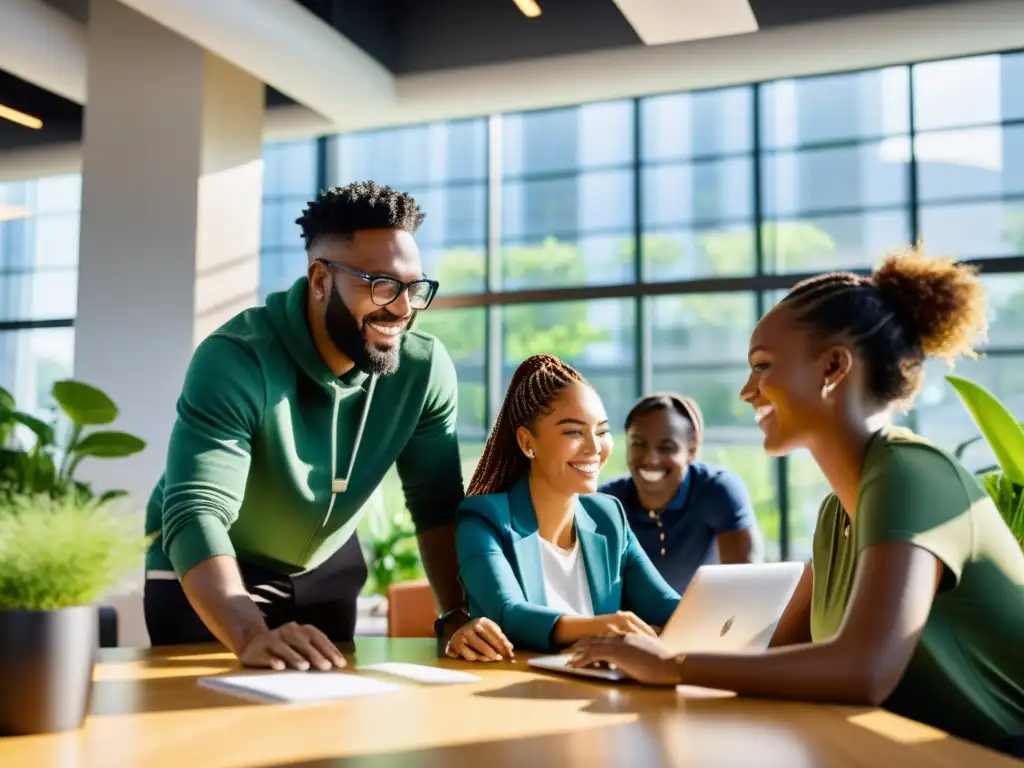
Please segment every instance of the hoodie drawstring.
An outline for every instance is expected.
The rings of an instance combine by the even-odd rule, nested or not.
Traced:
[[[337,494],[344,493],[347,489],[351,478],[370,409],[378,375],[372,374],[369,382],[366,397],[362,410],[348,467],[345,476],[341,478],[333,477],[337,467],[337,440],[338,420],[341,398],[337,389],[334,390],[334,399],[332,421],[331,458],[332,478],[332,493],[328,513],[324,521],[324,526],[329,519]]]

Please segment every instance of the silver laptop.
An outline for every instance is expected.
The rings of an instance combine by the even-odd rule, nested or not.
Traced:
[[[779,563],[724,565],[707,565],[699,568],[687,588],[677,608],[664,628],[660,638],[664,646],[674,654],[702,652],[733,652],[766,649],[803,573],[804,562]],[[527,664],[538,669],[580,676],[619,681],[629,679],[620,671],[613,668],[594,668],[578,669],[567,667],[571,654],[561,654],[530,659]]]

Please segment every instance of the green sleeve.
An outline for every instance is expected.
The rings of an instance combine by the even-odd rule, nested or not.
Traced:
[[[249,470],[251,445],[261,420],[266,398],[262,370],[248,348],[230,337],[216,335],[207,338],[197,348],[187,372],[168,449],[162,517],[162,545],[179,578],[198,563],[213,556],[235,554],[227,531],[237,518],[242,503]]]
[[[951,459],[931,446],[888,446],[866,464],[855,519],[857,549],[861,551],[875,544],[890,541],[907,542],[930,552],[944,564],[953,581],[943,586],[950,587],[958,583],[973,546],[971,508],[974,501],[968,493],[956,467]]]
[[[455,522],[457,509],[464,496],[464,490],[457,432],[458,387],[454,364],[441,342],[434,339],[431,360],[431,369],[425,402],[412,436],[400,454],[396,463],[404,494],[417,532]]]

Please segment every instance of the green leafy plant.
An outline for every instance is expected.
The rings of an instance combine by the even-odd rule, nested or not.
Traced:
[[[395,583],[423,578],[424,574],[411,517],[403,505],[397,508],[393,505],[382,503],[367,513],[360,531],[360,539],[363,546],[368,570],[368,580],[363,594],[377,594],[386,596],[390,586]]]
[[[139,534],[137,519],[121,512],[116,505],[82,500],[71,494],[58,497],[39,494],[11,496],[0,503],[0,610],[49,610],[90,604],[117,585],[124,576],[141,565],[151,538]]]
[[[17,409],[13,396],[0,387],[0,498],[26,494],[45,494],[55,498],[71,493],[82,501],[93,499],[94,494],[89,484],[76,479],[75,472],[85,458],[122,458],[142,451],[146,443],[138,437],[122,431],[89,428],[111,424],[119,414],[117,406],[103,391],[74,379],[55,382],[51,394],[65,423],[60,425],[60,417],[48,422]],[[19,425],[27,427],[36,441],[29,447],[18,445],[14,429]],[[100,503],[125,495],[123,490],[109,490],[99,496]],[[58,426],[65,426],[63,441],[57,442]]]
[[[979,439],[984,439],[992,449],[998,465],[983,468],[978,472],[987,491],[1000,511],[1018,542],[1024,549],[1024,426],[1017,421],[1003,403],[984,387],[967,379],[950,375],[946,377],[963,402],[979,429],[981,435],[960,445],[956,451],[957,459],[961,458],[967,448]]]

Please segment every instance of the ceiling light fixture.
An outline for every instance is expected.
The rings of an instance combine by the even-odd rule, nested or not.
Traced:
[[[534,18],[538,17],[542,14],[542,10],[536,0],[512,0],[522,13],[529,18]]]
[[[30,214],[29,209],[22,206],[14,205],[0,204],[0,222],[13,221],[28,218]]]
[[[6,106],[0,104],[0,117],[34,130],[41,129],[44,123],[40,119]]]

